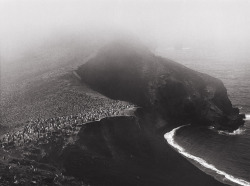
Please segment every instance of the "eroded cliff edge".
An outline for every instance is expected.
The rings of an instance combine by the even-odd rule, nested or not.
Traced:
[[[222,81],[206,74],[195,71],[171,60],[156,56],[144,47],[138,44],[130,44],[119,42],[115,42],[103,48],[96,56],[80,67],[78,68],[77,72],[86,83],[92,88],[113,99],[117,99],[131,102],[147,109],[153,110],[161,114],[164,118],[166,122],[165,126],[155,126],[164,131],[167,125],[174,125],[176,126],[189,123],[194,124],[212,126],[219,130],[226,130],[230,132],[236,129],[240,126],[244,124],[244,115],[239,114],[239,109],[233,107],[228,97],[226,89]]]
[[[129,116],[109,117],[101,120],[88,123],[82,126],[77,136],[78,138],[75,142],[66,146],[61,153],[62,162],[62,166],[65,170],[64,174],[76,177],[81,179],[92,185],[112,186],[113,185],[130,186],[134,185],[139,186],[159,186],[168,185],[175,186],[186,185],[223,186],[224,184],[217,181],[212,177],[205,174],[166,144],[162,134],[159,136],[154,124],[163,122],[157,116],[152,113],[139,112],[134,116]]]

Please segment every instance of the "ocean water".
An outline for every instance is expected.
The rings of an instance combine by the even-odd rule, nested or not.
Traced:
[[[192,59],[183,57],[183,55],[170,55],[171,58],[193,69],[209,74],[222,80],[228,91],[228,95],[233,104],[241,109],[241,113],[245,113],[247,117],[244,126],[235,132],[230,134],[223,132],[214,130],[210,128],[200,127],[193,127],[189,125],[174,129],[174,130],[166,134],[165,137],[169,144],[203,171],[213,176],[217,179],[231,185],[250,185],[250,58],[238,59],[238,60],[227,58],[206,58]]]

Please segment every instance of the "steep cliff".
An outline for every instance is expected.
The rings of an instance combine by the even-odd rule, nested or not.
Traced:
[[[113,185],[130,186],[134,185],[139,186],[158,186],[169,185],[173,186],[188,185],[220,186],[224,185],[208,175],[207,175],[194,166],[183,157],[179,155],[171,147],[167,145],[163,135],[156,135],[154,126],[151,123],[158,123],[157,119],[155,120],[153,116],[139,115],[141,117],[125,116],[106,118],[99,121],[91,122],[83,125],[78,135],[78,139],[74,143],[67,146],[62,153],[62,160],[66,175],[70,175],[84,180],[92,185],[105,185],[109,186]]]
[[[110,45],[104,48],[93,58],[85,64],[78,68],[77,72],[87,84],[94,89],[111,98],[128,101],[136,104],[145,108],[149,108],[160,113],[165,119],[169,123],[176,125],[180,125],[189,122],[192,124],[205,125],[211,125],[218,129],[232,131],[244,124],[244,115],[240,115],[238,109],[233,107],[227,95],[227,91],[221,80],[217,79],[206,74],[197,72],[171,60],[162,58],[155,55],[141,45],[133,44],[126,44],[118,42]]]

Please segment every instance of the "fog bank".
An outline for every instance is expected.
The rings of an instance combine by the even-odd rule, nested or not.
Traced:
[[[30,50],[35,46],[48,43],[51,38],[62,37],[66,35],[74,35],[81,36],[88,33],[88,37],[94,37],[107,34],[110,37],[115,34],[124,33],[134,35],[149,45],[152,49],[161,48],[166,48],[180,46],[188,48],[197,48],[225,50],[232,47],[245,51],[244,56],[250,48],[250,14],[249,10],[250,6],[250,1],[244,0],[157,0],[83,0],[85,1],[76,0],[1,0],[0,13],[0,19],[1,27],[0,34],[2,62],[18,56],[26,50]]]

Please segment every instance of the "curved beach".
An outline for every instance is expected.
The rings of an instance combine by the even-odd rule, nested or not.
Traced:
[[[164,135],[164,137],[167,141],[169,145],[170,145],[182,155],[188,159],[196,162],[201,166],[206,168],[221,176],[223,178],[219,178],[224,181],[229,181],[233,183],[231,184],[235,184],[245,186],[250,186],[250,183],[242,179],[237,178],[232,175],[229,174],[216,168],[215,166],[206,162],[207,161],[199,157],[193,155],[187,152],[186,151],[186,150],[175,142],[174,139],[175,134],[178,129],[188,126],[189,125],[186,125],[182,126],[175,128],[169,132]],[[225,179],[227,180],[224,180]]]

